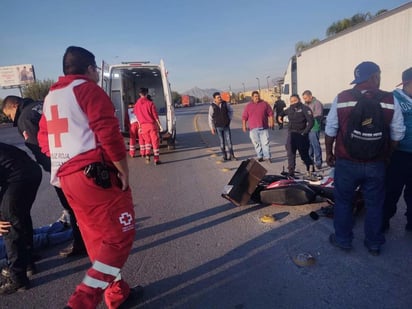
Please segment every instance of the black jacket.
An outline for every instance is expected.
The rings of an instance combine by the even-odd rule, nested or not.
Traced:
[[[9,183],[13,183],[17,182],[35,180],[41,178],[41,170],[38,164],[29,157],[26,152],[14,146],[3,143],[0,142],[0,186],[3,186]]]
[[[287,109],[282,112],[281,116],[287,115],[289,120],[288,127],[289,132],[297,132],[303,134],[308,134],[314,125],[314,121],[313,114],[310,108],[302,103],[303,102],[299,102],[289,106]]]
[[[214,103],[212,103],[213,112],[213,116],[212,116],[215,127],[226,127],[230,125],[230,120],[226,101],[222,101],[220,107]]]
[[[276,113],[276,116],[280,116],[286,106],[285,102],[282,100],[279,100],[275,101],[273,108],[273,112]]]
[[[25,140],[25,144],[32,152],[35,157],[36,161],[43,167],[45,171],[50,172],[51,168],[51,162],[49,157],[42,153],[38,143],[37,135],[39,130],[39,122],[42,116],[43,102],[37,102],[25,97],[19,104],[14,121],[14,126],[18,126],[18,130]]]

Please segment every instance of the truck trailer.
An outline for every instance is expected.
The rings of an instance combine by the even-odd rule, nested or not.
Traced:
[[[194,106],[195,104],[196,98],[194,96],[186,95],[182,95],[181,98],[181,103],[183,107],[187,107]]]
[[[370,20],[345,30],[310,47],[291,57],[286,70],[282,87],[282,98],[289,106],[289,98],[291,94],[301,94],[306,90],[310,90],[317,99],[326,104],[331,103],[336,95],[341,91],[352,87],[350,83],[354,78],[354,67],[364,61],[372,61],[378,64],[381,70],[381,89],[391,91],[401,82],[401,75],[404,70],[412,66],[412,1],[395,9],[386,12]]]
[[[168,82],[167,73],[163,60],[160,60],[160,64],[153,64],[147,61],[122,62],[121,64],[112,65],[102,64],[101,86],[109,96],[114,104],[116,116],[119,120],[120,129],[124,137],[129,137],[129,126],[127,113],[129,106],[133,105],[139,97],[139,91],[142,87],[147,88],[152,99],[157,109],[163,131],[160,133],[161,139],[167,141],[168,149],[174,149],[176,136],[176,119],[169,81]]]

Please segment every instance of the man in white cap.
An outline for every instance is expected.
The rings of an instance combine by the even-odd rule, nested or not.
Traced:
[[[352,248],[353,224],[352,203],[356,188],[361,186],[364,202],[367,209],[365,220],[365,232],[364,245],[372,255],[379,255],[381,247],[385,240],[382,230],[382,222],[385,185],[385,162],[389,157],[391,147],[403,138],[405,130],[402,114],[399,105],[394,103],[392,94],[379,89],[380,83],[380,69],[377,64],[367,61],[359,64],[354,71],[355,79],[350,83],[356,85],[351,89],[345,90],[338,94],[334,100],[327,118],[325,132],[326,159],[327,165],[335,167],[334,188],[335,207],[334,212],[334,224],[335,232],[328,237],[331,244],[343,250],[347,251]],[[377,112],[381,117],[369,118],[371,127],[381,124],[382,129],[382,149],[371,157],[362,158],[355,155],[350,143],[347,142],[348,126],[353,123],[353,119],[358,115],[353,113],[363,107],[367,110]],[[359,144],[356,140],[352,144]]]
[[[407,206],[405,215],[407,218],[407,223],[404,228],[408,231],[412,231],[412,67],[403,72],[402,77],[402,83],[396,86],[398,87],[402,85],[402,89],[395,89],[393,93],[395,102],[398,103],[401,108],[404,119],[404,123],[406,128],[405,137],[399,143],[396,149],[391,156],[389,166],[387,167],[386,182],[386,191],[384,207],[383,230],[389,229],[389,220],[395,215],[397,208],[397,204],[402,193]]]

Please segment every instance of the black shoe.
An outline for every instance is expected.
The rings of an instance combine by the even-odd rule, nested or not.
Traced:
[[[296,177],[294,171],[290,170],[288,171],[290,172],[283,171],[282,170],[281,175],[287,177],[289,179],[298,179],[297,175]]]
[[[380,251],[381,251],[379,247],[373,247],[375,248],[370,247],[364,243],[365,247],[367,248],[369,253],[373,256],[378,256],[380,255]]]
[[[382,225],[382,232],[385,233],[389,231],[390,227],[390,226],[389,222],[384,222]]]
[[[262,158],[258,158],[258,162],[263,162],[265,160]]]
[[[342,250],[347,252],[351,250],[352,248],[352,246],[350,245],[342,245],[336,242],[336,236],[333,232],[329,237],[329,242],[334,246]]]
[[[144,293],[144,288],[141,286],[136,286],[131,288],[130,289],[130,293],[126,300],[117,308],[120,309],[124,309],[131,308],[132,305],[136,304],[137,301],[143,297]]]
[[[59,253],[60,256],[63,257],[67,258],[70,257],[75,257],[86,256],[87,254],[85,247],[75,246],[72,243],[71,245],[64,249],[62,249]]]
[[[380,254],[380,249],[378,248],[374,249],[376,248],[368,248],[368,252],[373,256],[379,256]]]
[[[30,263],[26,268],[26,275],[28,278],[33,276],[33,275],[37,273],[37,271],[36,267],[34,263]],[[10,278],[10,269],[7,267],[3,267],[5,268],[1,269],[1,276],[5,277]]]
[[[163,163],[159,160],[160,161],[154,161],[154,165],[156,166],[161,164]]]
[[[40,254],[36,253],[32,253],[31,258],[32,262],[36,262],[39,261],[43,258]]]
[[[29,264],[26,268],[26,273],[27,277],[31,277],[35,274],[37,273],[37,269],[35,264],[33,263]]]
[[[19,283],[13,280],[9,277],[2,276],[1,280],[0,291],[0,296],[1,294],[5,295],[27,290],[29,287],[29,283],[28,279],[23,283]]]

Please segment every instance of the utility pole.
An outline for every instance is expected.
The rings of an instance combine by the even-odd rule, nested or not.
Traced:
[[[259,93],[261,89],[260,86],[260,80],[257,76],[256,78],[258,82],[258,87]]]

